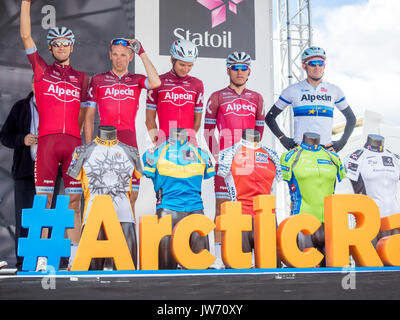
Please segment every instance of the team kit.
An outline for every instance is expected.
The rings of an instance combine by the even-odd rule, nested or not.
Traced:
[[[321,227],[312,235],[298,234],[298,243],[300,250],[313,246],[324,252],[324,197],[334,193],[336,184],[346,177],[350,179],[355,193],[366,194],[375,200],[383,217],[400,212],[396,197],[397,183],[400,177],[400,157],[384,148],[384,137],[370,134],[365,144],[341,160],[337,154],[347,142],[355,126],[355,117],[341,88],[322,79],[327,57],[323,48],[312,46],[303,51],[301,59],[308,78],[284,89],[270,110],[266,112],[262,95],[247,88],[246,84],[251,72],[251,56],[245,52],[232,52],[226,59],[229,86],[212,93],[204,106],[204,88],[201,80],[189,74],[198,56],[198,48],[191,41],[180,39],[171,43],[171,70],[159,76],[138,39],[114,38],[108,48],[112,69],[95,75],[90,79],[86,73],[76,70],[69,64],[75,41],[74,33],[66,27],[49,29],[46,41],[55,61],[49,65],[39,54],[30,34],[30,1],[23,0],[21,7],[21,35],[34,75],[34,93],[39,119],[38,140],[35,164],[35,193],[48,195],[48,205],[50,205],[59,166],[61,166],[65,193],[70,196],[70,208],[75,209],[75,228],[67,235],[71,240],[71,265],[95,195],[110,195],[135,264],[137,254],[135,204],[142,176],[152,180],[156,197],[156,215],[160,218],[171,214],[173,227],[182,219],[193,214],[204,214],[201,186],[204,179],[214,179],[215,203],[215,217],[219,216],[221,204],[226,201],[241,201],[242,213],[254,217],[253,200],[254,196],[271,194],[274,184],[283,181],[287,182],[291,199],[291,214],[309,213],[321,221]],[[135,126],[135,121],[139,106],[139,97],[142,90],[147,90],[146,113],[146,127],[153,146],[140,157]],[[159,244],[159,269],[175,269],[179,266],[171,251],[171,237],[164,237]],[[276,117],[289,106],[293,107],[294,121],[294,137],[288,137],[279,127]],[[275,151],[261,143],[266,125],[287,150],[280,157]],[[340,140],[332,141],[333,114],[336,108],[346,117],[345,130]],[[223,264],[221,252],[221,234],[215,230],[215,262],[210,268],[221,269],[230,267]],[[193,233],[189,243],[194,252],[210,248],[208,238]],[[141,58],[147,75],[128,73],[128,65],[135,56]],[[244,253],[254,250],[254,233],[243,232],[242,243]],[[199,148],[196,135],[201,126],[204,115],[204,137],[209,150]],[[105,259],[92,262],[90,270],[102,270],[113,263]],[[100,128],[93,128],[96,112],[100,119]],[[85,206],[81,215],[80,200],[83,192]],[[398,232],[393,230],[380,235],[375,239]]]

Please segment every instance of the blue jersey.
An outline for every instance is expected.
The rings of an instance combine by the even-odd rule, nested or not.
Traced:
[[[147,150],[143,156],[144,169],[143,174],[148,178],[152,179],[157,198],[157,209],[164,208],[176,211],[189,212],[204,209],[201,193],[202,180],[212,178],[215,174],[215,170],[208,154],[202,150],[187,141],[181,141],[170,139],[157,147]]]

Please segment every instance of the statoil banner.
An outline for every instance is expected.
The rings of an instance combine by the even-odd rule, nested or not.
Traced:
[[[159,44],[159,51],[161,55],[169,55],[169,50],[171,42],[175,39],[187,39],[198,45],[200,57],[225,58],[233,49],[247,52],[254,58],[256,57],[255,46],[255,13],[254,0],[231,0],[227,1],[217,0],[159,0],[159,14],[160,18],[159,31],[160,35]]]

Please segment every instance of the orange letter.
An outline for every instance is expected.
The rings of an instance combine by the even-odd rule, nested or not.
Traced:
[[[253,206],[254,210],[257,214],[254,218],[254,241],[255,263],[257,268],[276,268],[277,259],[276,246],[276,225],[275,204],[275,199],[274,195],[260,195],[253,198]]]
[[[192,214],[179,221],[174,228],[172,240],[172,251],[176,261],[186,269],[206,269],[214,263],[215,258],[208,250],[204,249],[197,254],[192,251],[190,245],[190,238],[193,232],[198,232],[203,237],[210,233],[215,227],[215,223],[206,216],[202,214]]]
[[[349,265],[349,251],[356,262],[357,266],[383,266],[381,261],[371,242],[376,236],[380,227],[380,215],[379,210],[374,200],[367,196],[359,194],[353,194],[349,195],[343,194],[336,194],[325,197],[324,204],[325,227],[326,249],[326,262],[328,267],[344,267]],[[349,212],[356,216],[356,229],[349,229],[348,216]]]
[[[242,246],[242,231],[252,231],[252,217],[249,215],[242,215],[241,210],[241,202],[237,201],[237,202],[228,201],[223,203],[221,206],[221,215],[216,218],[217,230],[222,231],[222,258],[225,264],[233,268],[241,269],[242,268],[251,268],[252,262],[252,253],[243,253]]]
[[[162,238],[172,234],[172,215],[166,215],[160,219],[155,215],[146,215],[140,217],[140,225],[139,227],[140,231],[139,238],[140,266],[141,270],[157,270],[159,261],[158,262],[159,252],[159,244]]]
[[[299,232],[303,232],[306,236],[316,232],[321,225],[321,223],[317,218],[310,214],[302,213],[289,217],[282,221],[278,228],[278,248],[281,258],[285,264],[294,267],[314,267],[320,263],[323,258],[323,254],[314,248],[306,248],[302,251],[298,248],[297,241],[297,236]]]
[[[106,258],[110,257],[114,259],[117,270],[136,270],[119,221],[111,197],[107,195],[96,195],[86,221],[75,258],[71,270],[74,271],[88,271],[92,258]],[[108,240],[97,240],[100,229],[102,225]]]
[[[396,234],[394,235],[385,237],[379,240],[376,248],[379,255],[384,265],[389,266],[400,266],[400,234]],[[400,229],[400,213],[398,213],[381,219],[381,231],[386,231],[394,229]]]

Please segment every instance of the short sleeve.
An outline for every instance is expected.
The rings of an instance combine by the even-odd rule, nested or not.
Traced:
[[[344,94],[342,90],[337,86],[335,86],[336,90],[335,101],[334,100],[335,105],[339,110],[343,110],[347,108],[348,107],[348,103],[347,102]]]
[[[363,153],[363,150],[356,150],[356,151],[350,154],[349,154],[344,158],[343,163],[346,172],[346,176],[351,180],[354,181],[358,181],[360,173],[360,159]]]
[[[292,166],[293,160],[295,156],[296,151],[295,149],[287,152],[283,153],[280,159],[281,169],[282,176],[283,180],[288,181],[290,181],[292,177]]]
[[[200,153],[202,157],[205,164],[206,164],[204,172],[204,179],[209,179],[216,175],[215,169],[212,163],[211,157],[206,153],[204,151],[200,151]]]
[[[196,93],[195,110],[194,108],[195,113],[202,113],[203,109],[204,90],[204,86],[202,81],[200,80],[197,81],[199,82],[197,88]]]
[[[39,55],[37,50],[36,47],[33,48],[27,51],[27,56],[32,68],[34,74],[35,82],[41,80],[48,65],[43,58]]]
[[[157,162],[157,150],[153,148],[151,148],[146,151],[143,155],[143,175],[151,179],[155,178]]]
[[[96,108],[97,106],[97,77],[95,76],[91,79],[87,95],[87,101],[86,106]]]
[[[67,171],[67,174],[73,178],[77,180],[81,180],[82,178],[82,169],[85,158],[82,146],[78,146],[80,147],[76,147],[73,153],[71,162]]]
[[[275,178],[277,182],[279,182],[283,180],[282,173],[281,165],[280,164],[280,160],[278,154],[273,150],[266,147],[262,147],[264,151],[266,151],[268,154],[271,160],[274,164],[276,169]]]
[[[150,89],[148,85],[149,80],[148,77],[147,77],[143,75],[139,75],[141,76],[138,83],[140,88],[142,89],[146,89],[148,90]]]
[[[151,89],[147,91],[146,105],[146,109],[151,110],[157,110],[158,94],[158,90],[157,88],[155,89]]]
[[[275,106],[282,110],[284,110],[288,105],[292,104],[291,86],[290,86],[285,89],[284,89],[278,99],[275,103]]]
[[[214,92],[210,97],[208,100],[206,108],[204,124],[205,124],[205,128],[210,130],[211,129],[215,127],[217,122],[217,117],[219,105],[219,100],[218,95],[219,97],[219,92]]]
[[[337,177],[339,182],[341,182],[346,176],[346,172],[344,168],[344,166],[340,158],[340,157],[337,158],[338,164],[338,168]]]
[[[81,90],[81,107],[85,107],[87,106],[88,94],[89,76],[86,73],[82,73],[82,77]]]

